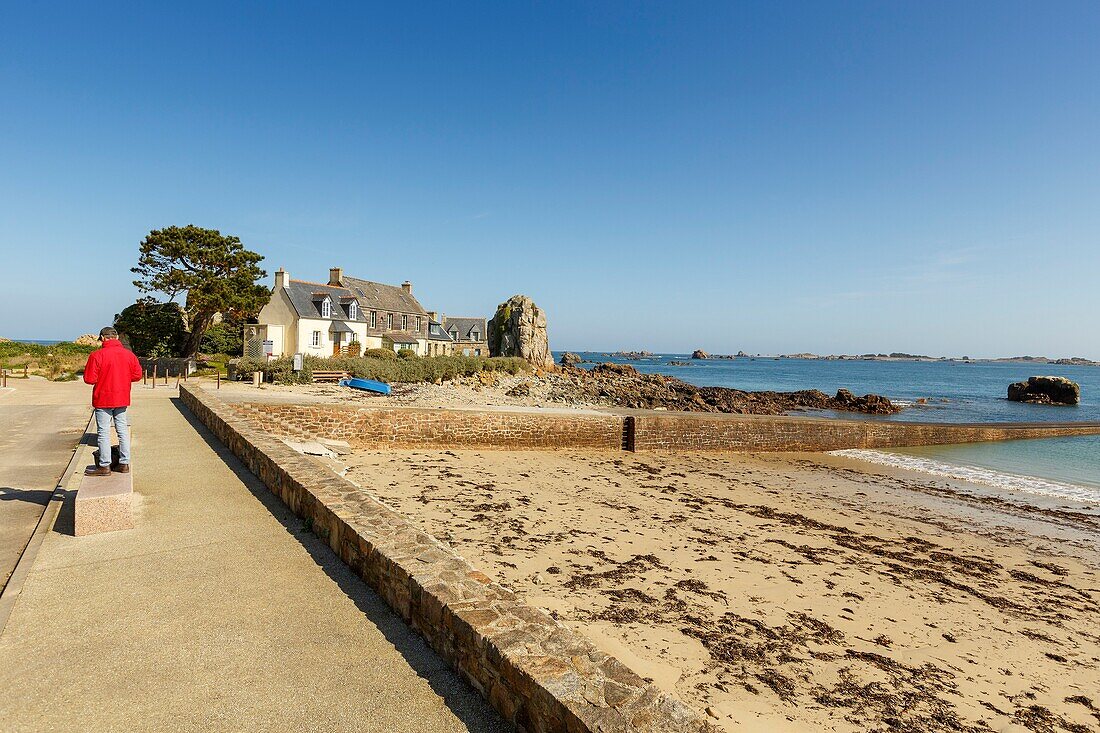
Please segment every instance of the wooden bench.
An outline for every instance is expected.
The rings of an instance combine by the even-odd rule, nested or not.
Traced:
[[[314,383],[329,382],[337,382],[350,376],[347,373],[342,371],[312,371],[312,380]]]

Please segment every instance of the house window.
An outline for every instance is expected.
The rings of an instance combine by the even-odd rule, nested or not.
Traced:
[[[422,328],[422,320],[420,316],[416,316],[416,332],[421,332]]]
[[[408,327],[408,316],[403,314],[401,318],[402,318],[401,323],[402,324],[401,329],[403,331],[407,331]]]
[[[392,331],[393,327],[393,313],[389,313],[387,316],[387,329]]]
[[[370,311],[370,327],[373,329],[377,328],[377,311]]]
[[[451,329],[450,334],[453,340],[457,341],[458,339],[458,334],[457,330],[452,330]]]
[[[326,299],[321,303],[321,311],[322,317],[327,318],[331,318],[332,312],[332,305],[330,300]]]
[[[471,340],[475,341],[479,341],[480,339],[480,332],[475,330],[471,332]]]
[[[321,331],[316,330],[312,332],[312,338],[311,345],[314,347],[320,347],[321,343]]]
[[[352,320],[358,320],[359,316],[359,308],[357,303],[353,301],[349,306],[349,315]]]

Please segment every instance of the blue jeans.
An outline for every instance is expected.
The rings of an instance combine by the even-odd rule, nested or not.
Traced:
[[[120,464],[130,464],[130,436],[127,407],[118,407],[116,408],[95,408],[94,413],[97,429],[99,457],[99,465],[108,468],[111,464],[111,429],[112,421],[119,440]]]

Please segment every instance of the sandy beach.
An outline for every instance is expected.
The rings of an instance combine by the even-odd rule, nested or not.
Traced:
[[[1027,507],[952,482],[826,455],[647,455],[589,452],[432,451],[360,451],[323,462],[450,544],[480,568],[576,629],[666,690],[705,712],[727,730],[1100,731],[1100,518],[1072,506]]]

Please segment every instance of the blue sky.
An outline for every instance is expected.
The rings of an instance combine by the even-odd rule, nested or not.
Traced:
[[[1100,5],[1093,3],[440,3],[404,4],[137,3],[124,5],[7,3],[0,29],[0,336],[67,339],[98,328],[138,295],[130,283],[138,243],[151,228],[192,223],[230,233],[300,279],[322,279],[333,264],[361,277],[395,283],[409,278],[425,307],[457,315],[486,314],[513,293],[526,293],[547,310],[553,348],[835,353],[897,350],[930,354],[1100,356]]]

